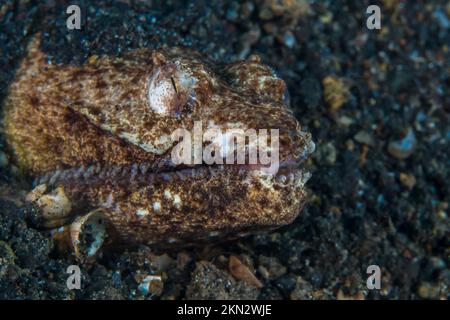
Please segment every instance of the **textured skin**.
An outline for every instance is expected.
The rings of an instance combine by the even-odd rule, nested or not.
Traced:
[[[266,229],[271,229],[291,222],[301,210],[306,198],[304,187],[308,174],[292,165],[281,168],[276,176],[264,175],[257,169],[239,165],[199,165],[189,168],[176,166],[170,162],[170,152],[173,144],[168,137],[177,127],[192,130],[194,121],[201,121],[204,128],[212,126],[224,129],[233,127],[280,130],[280,159],[282,164],[297,163],[307,157],[313,149],[310,135],[300,131],[300,126],[284,102],[285,83],[255,57],[228,65],[218,65],[195,53],[177,48],[154,51],[147,49],[136,50],[121,57],[93,57],[83,66],[48,65],[37,36],[30,45],[28,54],[22,63],[11,86],[6,100],[4,120],[7,139],[20,167],[51,189],[61,185],[73,205],[72,216],[83,214],[93,209],[102,208],[118,236],[125,241],[150,244],[157,243],[185,244],[215,237],[220,238]],[[173,76],[178,95],[167,99],[151,96],[152,81],[164,81]]]

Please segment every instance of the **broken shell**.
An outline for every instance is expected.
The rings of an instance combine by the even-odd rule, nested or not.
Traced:
[[[139,285],[138,288],[141,294],[145,296],[150,295],[150,297],[159,296],[163,293],[164,284],[162,280],[162,277],[158,275],[147,275]]]
[[[58,187],[49,193],[45,194],[47,187],[45,184],[41,184],[32,190],[26,197],[26,202],[33,202],[38,207],[40,211],[36,221],[39,226],[46,228],[51,228],[62,225],[68,222],[72,208],[71,202],[66,195],[63,186]]]
[[[82,260],[92,258],[97,254],[104,243],[108,235],[107,232],[107,220],[104,214],[101,210],[96,210],[76,219],[69,227],[70,241],[75,253],[76,257]]]

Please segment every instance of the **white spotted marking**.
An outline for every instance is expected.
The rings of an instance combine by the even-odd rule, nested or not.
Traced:
[[[161,210],[161,203],[157,201],[153,203],[153,208],[156,212],[157,211]]]
[[[136,215],[140,217],[141,217],[145,216],[149,214],[149,211],[146,209],[139,209],[136,211]]]
[[[166,199],[171,199],[172,197],[172,195],[169,189],[167,189],[164,191],[164,195]]]
[[[175,194],[173,198],[173,204],[178,207],[181,205],[181,199],[179,195],[177,194]]]

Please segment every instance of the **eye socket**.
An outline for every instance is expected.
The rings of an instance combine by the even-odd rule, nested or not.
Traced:
[[[169,116],[179,117],[184,110],[193,108],[197,101],[195,88],[197,81],[197,79],[184,71],[175,63],[168,63],[158,68],[150,78],[148,86],[148,101],[151,109],[158,114]]]

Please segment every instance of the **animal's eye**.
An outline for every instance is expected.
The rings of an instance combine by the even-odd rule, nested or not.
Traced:
[[[196,98],[195,85],[197,80],[186,72],[178,65],[175,63],[167,63],[157,68],[149,79],[148,92],[148,99],[150,107],[153,111],[159,114],[171,116],[179,116],[183,110],[191,108],[195,104]]]

